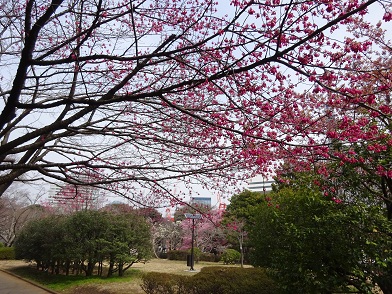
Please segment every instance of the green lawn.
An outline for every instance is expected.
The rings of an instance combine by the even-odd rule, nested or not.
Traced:
[[[93,277],[86,277],[83,275],[77,275],[79,276],[71,275],[67,276],[63,275],[54,275],[41,271],[39,271],[31,267],[28,266],[24,267],[19,267],[8,270],[15,274],[24,278],[35,282],[42,285],[47,288],[53,290],[57,292],[62,292],[79,286],[98,285],[112,283],[131,283],[134,281],[139,279],[141,275],[141,270],[130,269],[126,271],[124,277],[113,276],[109,278],[103,277],[91,276]]]

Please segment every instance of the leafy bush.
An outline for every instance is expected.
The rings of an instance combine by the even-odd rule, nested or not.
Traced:
[[[181,260],[186,261],[187,257],[188,253],[189,254],[187,250],[172,250],[167,252],[167,258],[170,260]]]
[[[241,257],[241,253],[233,249],[226,249],[223,253],[221,257],[221,260],[226,264],[233,264],[238,263]]]
[[[162,259],[168,259],[168,253],[166,252],[160,252],[158,255],[159,258]]]
[[[142,277],[142,289],[148,294],[199,294],[241,294],[245,293],[250,294],[275,294],[279,293],[279,289],[273,280],[267,276],[266,270],[259,268],[249,268],[219,267],[205,267],[196,275],[187,277],[183,276],[168,274],[156,273],[152,272],[147,274]]]
[[[160,253],[159,258],[166,258],[170,260],[175,260],[186,261],[187,259],[187,255],[191,254],[191,250],[175,250],[171,251],[166,252],[168,253],[161,254]],[[220,255],[216,255],[209,253],[205,253],[201,252],[199,248],[194,248],[194,256],[195,262],[201,261],[214,262],[219,262],[220,260]]]
[[[275,294],[279,293],[279,289],[277,285],[267,274],[266,270],[259,268],[246,268],[224,267],[204,267],[197,275],[193,276],[192,283],[194,288],[192,293],[197,294],[205,294],[209,293],[220,294],[241,294],[245,293],[250,294]]]
[[[1,247],[0,245],[0,260],[11,260],[15,259],[15,251],[13,247]]]
[[[149,272],[142,276],[142,281],[141,288],[148,294],[176,294],[185,293],[183,288],[184,282],[188,277],[176,275],[165,273]]]
[[[199,261],[215,262],[219,262],[221,258],[221,256],[217,254],[205,253],[201,253],[199,257]]]

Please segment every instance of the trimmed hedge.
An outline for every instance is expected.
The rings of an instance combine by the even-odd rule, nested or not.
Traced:
[[[199,261],[214,262],[219,262],[221,260],[221,256],[217,254],[207,253],[201,253],[201,255],[199,257]]]
[[[216,255],[209,253],[201,253],[199,249],[195,248],[194,250],[195,262],[201,261],[214,262],[219,262],[220,260],[220,255]],[[191,254],[190,253],[190,250],[171,250],[173,251],[168,251],[166,254],[167,259],[171,260],[175,260],[186,261],[187,259],[187,255]],[[159,256],[162,258],[164,257]]]
[[[166,273],[150,272],[143,275],[142,280],[141,288],[148,294],[182,294],[186,291],[183,287],[184,282],[191,277],[170,274]]]
[[[174,250],[167,252],[167,258],[170,260],[181,260],[186,261],[187,259],[187,255],[189,254],[187,250]]]
[[[260,268],[245,268],[223,267],[205,267],[197,274],[193,276],[184,276],[151,272],[143,275],[141,288],[148,294],[227,294],[276,294],[280,293],[278,286],[267,274],[265,270]]]
[[[0,260],[11,260],[15,259],[15,252],[13,247],[0,247]]]

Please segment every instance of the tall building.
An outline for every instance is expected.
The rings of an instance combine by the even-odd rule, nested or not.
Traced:
[[[268,192],[272,190],[272,184],[274,184],[274,180],[270,179],[267,179],[261,176],[257,176],[249,180],[247,189],[251,191],[258,192]]]
[[[211,207],[211,197],[191,197],[191,201],[190,201],[192,205],[197,205]]]

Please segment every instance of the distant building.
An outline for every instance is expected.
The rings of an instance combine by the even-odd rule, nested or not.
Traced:
[[[275,181],[270,179],[266,179],[260,176],[256,176],[256,177],[249,180],[247,189],[254,192],[269,192],[272,190],[272,186],[275,182]]]
[[[48,204],[62,213],[71,213],[76,211],[89,210],[96,210],[102,207],[103,202],[100,194],[97,188],[89,185],[73,185],[68,183],[61,186],[53,186],[50,191],[50,194],[48,198]]]
[[[191,201],[190,201],[192,205],[197,205],[211,207],[211,197],[191,197]]]

